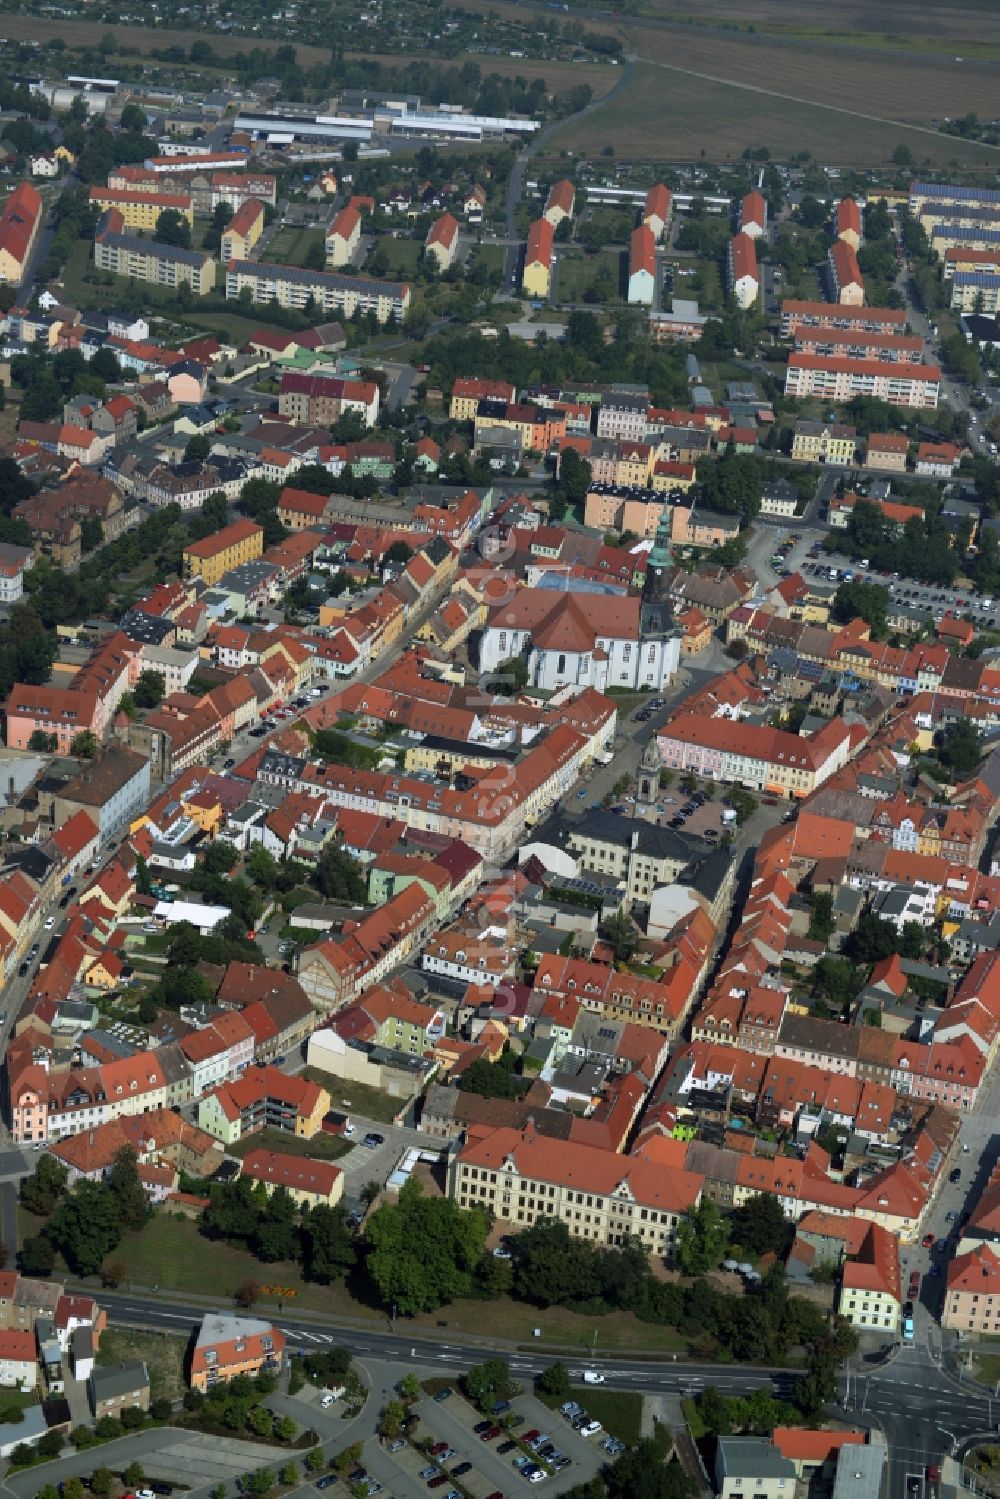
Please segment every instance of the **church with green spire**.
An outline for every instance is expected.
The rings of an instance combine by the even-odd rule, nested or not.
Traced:
[[[654,541],[646,565],[641,612],[641,632],[644,640],[656,639],[665,642],[665,650],[674,656],[670,676],[676,672],[679,661],[680,630],[675,624],[669,591],[673,570],[670,505],[668,500],[663,506],[657,525]]]

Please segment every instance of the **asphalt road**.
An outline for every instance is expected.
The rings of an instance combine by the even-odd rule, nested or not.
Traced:
[[[429,1364],[443,1372],[453,1369],[457,1375],[479,1361],[491,1349],[506,1355],[514,1372],[529,1378],[568,1355],[564,1353],[536,1354],[513,1347],[498,1349],[495,1339],[478,1345],[456,1340],[448,1342],[420,1333],[397,1330],[383,1330],[338,1326],[333,1319],[319,1317],[305,1319],[280,1315],[273,1320],[285,1333],[290,1346],[314,1350],[334,1344],[347,1344],[354,1358],[373,1358],[394,1361],[404,1373],[407,1367]],[[664,1358],[631,1359],[626,1355],[598,1354],[586,1364],[601,1369],[609,1386],[651,1393],[694,1391],[710,1383],[731,1392],[770,1385],[778,1392],[788,1392],[797,1377],[796,1371],[748,1366],[714,1366]],[[158,1328],[181,1333],[196,1326],[211,1307],[154,1295],[104,1292],[100,1297],[112,1324]],[[581,1379],[584,1364],[571,1364],[571,1375]],[[544,1313],[538,1315],[544,1333]],[[214,1308],[229,1314],[230,1307]]]

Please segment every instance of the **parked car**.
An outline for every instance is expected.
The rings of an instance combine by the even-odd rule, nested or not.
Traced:
[[[375,1132],[371,1132],[364,1137],[362,1141],[363,1146],[370,1149],[378,1149],[384,1142],[384,1136]]]
[[[438,1403],[442,1403],[449,1399],[454,1392],[450,1387],[444,1387],[435,1393],[433,1397],[434,1401]]]

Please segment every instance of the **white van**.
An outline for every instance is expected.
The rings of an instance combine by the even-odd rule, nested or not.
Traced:
[[[605,1380],[604,1374],[593,1370],[584,1370],[583,1375],[584,1383],[594,1385],[604,1384]]]

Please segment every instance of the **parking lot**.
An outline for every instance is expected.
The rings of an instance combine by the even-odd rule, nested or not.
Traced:
[[[522,1487],[526,1493],[544,1484],[544,1493],[559,1494],[593,1477],[610,1456],[597,1445],[604,1435],[599,1431],[586,1438],[557,1412],[550,1411],[531,1393],[520,1394],[510,1402],[510,1408],[487,1427],[483,1417],[454,1387],[448,1395],[426,1396],[413,1405],[406,1438],[387,1442],[374,1438],[365,1443],[362,1464],[366,1479],[354,1478],[355,1483],[371,1480],[369,1494],[387,1499],[418,1499],[424,1495],[442,1499],[469,1494],[474,1499],[505,1499]],[[498,1424],[500,1418],[517,1423],[506,1430]],[[544,1446],[545,1456],[537,1455]]]
[[[981,628],[989,628],[1000,622],[1000,613],[995,599],[982,597],[967,589],[951,588],[933,584],[925,584],[887,574],[858,564],[845,563],[844,559],[831,553],[803,563],[801,570],[809,581],[828,584],[832,588],[850,571],[853,580],[875,584],[887,588],[894,604],[921,610],[938,622],[947,613],[957,617],[968,616]],[[830,578],[830,571],[837,571],[839,578]]]

